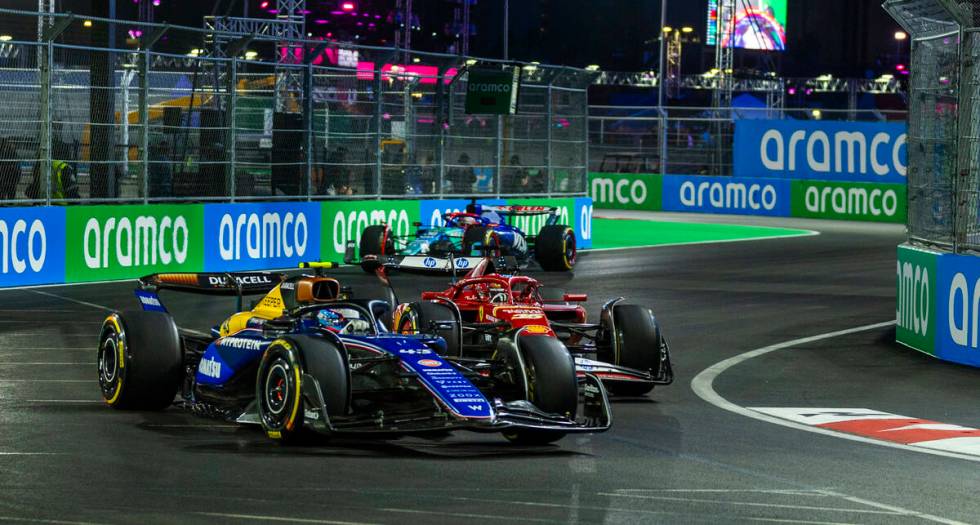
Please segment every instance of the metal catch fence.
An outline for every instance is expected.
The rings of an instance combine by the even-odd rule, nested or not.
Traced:
[[[361,198],[442,196],[581,195],[585,193],[588,161],[587,88],[596,73],[572,68],[403,51],[322,41],[286,41],[272,34],[244,34],[99,19],[84,19],[65,14],[50,16],[40,39],[21,34],[0,43],[0,172],[0,204]],[[522,80],[516,115],[485,115],[464,113],[469,69],[510,67],[520,67]],[[0,16],[21,21],[10,26],[38,27],[37,13],[0,9]],[[280,48],[299,54],[287,64],[276,59]]]
[[[614,106],[593,106],[589,107],[589,154],[590,172],[623,173],[656,173],[694,175],[732,175],[732,170],[735,121],[742,119],[765,119],[891,121],[905,120],[907,112],[883,110],[837,110],[805,108],[728,108],[724,109],[702,108],[668,107],[662,111],[656,107]]]
[[[909,93],[908,182],[908,234],[911,241],[957,252],[980,251],[980,223],[978,191],[980,176],[980,70],[976,61],[980,58],[980,1],[953,2],[948,0],[886,0],[884,7],[912,37],[911,79]]]

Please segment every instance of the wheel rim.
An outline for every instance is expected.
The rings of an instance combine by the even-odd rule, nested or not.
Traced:
[[[570,235],[566,235],[564,245],[565,251],[564,249],[565,260],[568,266],[571,267],[575,265],[577,252],[576,247],[576,242],[574,237]]]
[[[282,360],[278,359],[270,366],[266,375],[264,390],[265,395],[264,400],[269,413],[277,418],[285,411],[290,394],[289,375],[286,363]]]
[[[105,339],[100,347],[98,359],[99,377],[103,388],[109,387],[118,379],[119,372],[118,347],[114,337],[109,336]]]

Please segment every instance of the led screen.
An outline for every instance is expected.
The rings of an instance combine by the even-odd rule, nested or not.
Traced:
[[[737,48],[774,51],[784,51],[786,46],[786,22],[787,0],[734,0],[734,14],[727,8],[721,6],[719,0],[708,0],[707,45],[715,45],[720,41],[726,46],[733,46]]]

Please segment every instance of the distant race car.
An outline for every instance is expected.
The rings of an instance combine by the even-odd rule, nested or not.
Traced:
[[[259,424],[270,438],[286,442],[298,440],[303,434],[379,436],[423,435],[454,430],[500,433],[514,442],[537,444],[551,442],[568,433],[605,431],[612,422],[604,388],[594,374],[577,380],[573,370],[555,369],[536,375],[524,364],[540,359],[561,361],[564,352],[519,341],[504,349],[506,359],[460,360],[449,357],[439,336],[391,334],[380,319],[389,317],[392,305],[388,300],[351,298],[350,291],[318,270],[316,275],[287,276],[265,272],[156,274],[141,278],[135,292],[144,310],[112,313],[103,323],[98,352],[99,383],[106,403],[113,408],[162,410],[176,403],[194,412],[237,422]],[[163,289],[210,295],[238,295],[239,309],[206,333],[178,328],[157,294]],[[555,399],[545,385],[563,380],[578,402],[578,385],[583,391],[581,406],[564,397]],[[249,311],[241,307],[243,295],[265,294]]]
[[[383,264],[412,270],[446,272],[471,269],[485,256],[513,256],[523,268],[535,260],[545,271],[571,271],[575,264],[577,252],[575,232],[569,226],[558,224],[558,208],[539,206],[493,206],[471,203],[464,212],[451,212],[443,215],[444,226],[418,226],[414,235],[398,237],[388,225],[369,225],[361,234],[358,250],[361,261],[376,257],[383,258]],[[515,217],[547,216],[544,226],[535,234],[525,232],[513,224]],[[354,262],[354,242],[349,242],[345,262]],[[366,271],[372,271],[373,263],[364,266]]]
[[[577,373],[583,377],[594,375],[600,378],[610,393],[630,396],[645,395],[657,385],[671,384],[673,375],[668,344],[655,317],[648,307],[622,303],[623,297],[604,303],[598,324],[586,324],[586,310],[579,303],[588,300],[585,294],[568,294],[559,289],[546,287],[532,277],[494,273],[494,268],[508,268],[508,258],[487,258],[470,271],[467,275],[443,291],[422,293],[421,301],[399,305],[392,317],[392,329],[403,334],[426,333],[443,337],[447,342],[447,355],[471,358],[493,353],[503,340],[535,340],[536,344],[565,349],[573,355]],[[533,370],[540,371],[541,365],[531,362]],[[452,328],[452,323],[458,323],[462,329]]]

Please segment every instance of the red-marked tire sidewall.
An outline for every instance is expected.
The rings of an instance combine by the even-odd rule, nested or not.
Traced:
[[[268,437],[286,443],[294,442],[302,433],[304,412],[302,394],[302,367],[298,355],[298,348],[289,340],[277,340],[268,347],[261,359],[256,378],[256,398],[261,426]]]

